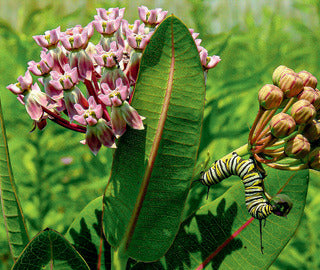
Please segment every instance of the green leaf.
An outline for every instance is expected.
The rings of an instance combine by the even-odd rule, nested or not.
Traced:
[[[90,269],[98,269],[98,265],[101,265],[101,270],[111,268],[111,256],[110,252],[111,248],[105,239],[102,233],[102,196],[92,201],[84,208],[71,225],[68,230],[65,237],[75,248],[81,255],[84,258]],[[100,253],[100,244],[102,249]]]
[[[11,166],[10,161],[6,135],[4,121],[2,115],[1,102],[0,104],[0,122],[2,131],[2,135],[0,139],[0,196],[2,208],[3,215],[5,223],[6,230],[11,253],[14,260],[19,256],[23,249],[27,244],[29,242],[29,238],[21,206],[18,197],[15,185]]]
[[[81,256],[65,238],[59,233],[51,229],[47,228],[36,235],[30,242],[26,247],[23,252],[19,257],[12,269],[13,270],[20,270],[31,269],[35,270],[40,269],[48,264],[50,265],[50,269],[66,269],[86,270],[90,269],[84,260]]]
[[[141,62],[138,80],[136,86],[132,106],[145,118],[145,130],[141,131],[129,129],[119,141],[114,157],[111,177],[106,189],[104,202],[105,210],[104,219],[105,233],[110,244],[116,248],[121,245],[124,254],[138,260],[147,261],[153,261],[163,256],[173,241],[178,230],[185,201],[190,185],[199,145],[204,105],[205,90],[203,72],[196,46],[187,27],[178,19],[174,16],[169,16],[156,30],[144,52]]]
[[[147,264],[138,263],[132,269],[203,269],[206,265],[207,269],[266,269],[271,265],[288,242],[292,237],[298,227],[304,209],[308,184],[308,170],[298,172],[294,173],[274,170],[270,170],[268,176],[265,181],[266,188],[269,193],[274,195],[281,190],[291,198],[294,204],[292,209],[287,218],[279,217],[274,215],[268,216],[266,224],[262,229],[264,252],[262,255],[260,249],[259,222],[250,217],[245,206],[244,189],[243,185],[240,180],[224,194],[212,202],[202,207],[181,224],[180,230],[173,244],[166,255],[159,262]]]

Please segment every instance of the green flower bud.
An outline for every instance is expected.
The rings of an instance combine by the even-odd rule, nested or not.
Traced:
[[[266,84],[260,89],[258,94],[258,98],[260,105],[261,106],[267,110],[273,109],[279,107],[283,99],[283,93],[281,90],[281,89],[274,85],[268,84]]]
[[[279,84],[280,78],[284,75],[282,74],[289,73],[293,73],[295,72],[291,69],[286,67],[287,66],[281,65],[277,67],[274,71],[272,77],[274,85],[279,86]]]
[[[312,74],[307,71],[303,70],[305,71],[302,71],[298,73],[299,77],[303,80],[303,85],[306,86],[313,87],[311,88],[315,89],[317,85],[317,81],[316,77],[312,75]]]
[[[270,202],[273,208],[273,213],[276,215],[284,217],[288,215],[293,206],[293,204],[290,198],[285,194],[277,194],[272,198],[271,202]]]
[[[306,138],[311,142],[313,142],[319,139],[320,137],[320,122],[313,120],[311,123],[306,126],[303,133]]]
[[[311,151],[308,156],[308,160],[309,168],[320,171],[320,147],[317,147]]]
[[[295,73],[286,73],[280,77],[279,86],[284,93],[287,98],[293,97],[298,95],[303,89],[303,82],[301,78]]]
[[[292,105],[291,111],[291,115],[297,124],[301,124],[311,122],[316,116],[316,112],[315,107],[308,101],[303,99],[296,102]]]
[[[286,142],[284,149],[285,154],[290,157],[298,159],[301,159],[305,157],[310,151],[310,144],[307,138],[300,134],[297,135]]]
[[[304,87],[302,92],[298,95],[298,99],[300,100],[305,99],[303,100],[307,100],[316,108],[314,109],[319,110],[320,108],[320,92],[318,89],[314,89],[311,87]]]
[[[296,124],[293,118],[289,115],[285,113],[280,113],[274,116],[273,116],[270,122],[271,133],[277,138],[282,138],[286,137],[292,133],[295,129],[296,128]]]

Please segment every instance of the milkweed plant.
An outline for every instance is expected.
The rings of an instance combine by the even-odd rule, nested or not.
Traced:
[[[7,87],[25,108],[33,123],[33,131],[45,129],[49,121],[83,135],[82,144],[94,155],[99,155],[101,147],[111,148],[114,153],[110,178],[106,180],[104,194],[88,204],[71,225],[65,236],[50,228],[45,228],[31,239],[29,235],[12,176],[5,134],[1,143],[1,200],[8,240],[14,264],[13,269],[40,269],[48,264],[53,269],[185,269],[222,268],[268,268],[276,258],[296,231],[304,208],[308,182],[308,169],[320,170],[320,124],[319,120],[320,98],[316,77],[304,70],[297,73],[284,65],[275,68],[269,83],[257,91],[259,110],[249,132],[247,143],[216,161],[197,159],[203,121],[207,75],[209,70],[216,67],[220,60],[220,56],[210,56],[193,29],[189,29],[178,18],[159,8],[151,10],[142,5],[138,10],[140,19],[131,24],[124,18],[125,8],[98,9],[93,21],[85,26],[77,25],[64,31],[60,27],[32,37],[40,48],[40,59],[28,62],[27,72]],[[242,178],[220,197],[208,200],[201,184],[213,188],[232,174]],[[202,206],[185,216],[186,205],[204,198]],[[192,190],[202,190],[199,197],[191,197]],[[95,35],[101,38],[96,45],[89,40]],[[264,245],[262,246],[262,231],[264,227]],[[77,234],[83,241],[74,241]],[[271,220],[262,226],[261,220]],[[1,119],[3,135],[5,130]]]

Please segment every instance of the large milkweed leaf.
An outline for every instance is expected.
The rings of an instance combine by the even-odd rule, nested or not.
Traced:
[[[15,185],[11,166],[10,161],[6,135],[4,121],[2,116],[1,103],[0,104],[0,121],[2,133],[0,140],[0,196],[3,216],[4,218],[7,235],[10,248],[13,259],[15,260],[20,254],[29,241],[28,233],[23,214],[22,209],[18,197]]]
[[[260,250],[259,222],[250,217],[245,206],[244,193],[244,187],[240,180],[219,198],[203,206],[183,222],[173,244],[167,253],[160,261],[148,264],[144,263],[132,264],[133,269],[222,269],[266,269],[271,265],[294,234],[300,222],[304,209],[309,179],[308,170],[297,172],[288,172],[271,170],[265,182],[267,191],[273,195],[280,191],[288,195],[293,201],[293,208],[287,218],[279,217],[272,214],[267,219],[266,225],[262,229],[264,255]]]
[[[69,270],[67,269],[78,270],[88,270],[90,269],[84,260],[78,252],[74,248],[63,236],[57,232],[51,229],[47,228],[36,235],[30,242],[23,251],[14,265],[12,270],[20,270],[31,269],[35,270],[39,269],[43,269],[44,266],[49,265],[50,269],[62,269]]]
[[[100,269],[102,270],[111,268],[111,247],[104,238],[102,231],[102,196],[90,202],[80,213],[74,221],[70,226],[65,236],[68,241],[72,244],[85,260],[91,269]]]
[[[168,249],[172,243],[178,230],[198,151],[204,106],[205,90],[203,72],[196,46],[188,28],[178,19],[174,15],[170,16],[157,28],[143,54],[138,78],[132,103],[133,107],[145,118],[145,131],[128,130],[121,138],[118,143],[114,158],[111,177],[107,186],[104,199],[105,212],[104,217],[105,234],[110,244],[116,249],[121,245],[122,253],[137,260],[152,261],[159,259]]]

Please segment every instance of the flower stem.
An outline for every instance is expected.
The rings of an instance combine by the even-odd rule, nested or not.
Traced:
[[[283,107],[282,113],[286,113],[293,103],[294,101],[294,97],[292,97],[288,102],[284,108]]]
[[[264,149],[263,153],[267,155],[278,156],[278,155],[283,153],[284,149],[284,147],[279,147],[281,148],[271,149]]]
[[[255,138],[253,139],[256,141],[258,141],[270,131],[270,127],[265,128],[268,123],[273,116],[277,110],[278,109],[274,109],[272,110],[271,110],[267,117],[264,120],[259,131],[257,133]]]
[[[253,142],[252,137],[256,128],[257,125],[259,121],[261,116],[262,116],[265,111],[265,109],[264,108],[260,106],[259,109],[258,114],[257,114],[253,124],[250,130],[249,136],[248,139],[249,143],[252,145]]]

